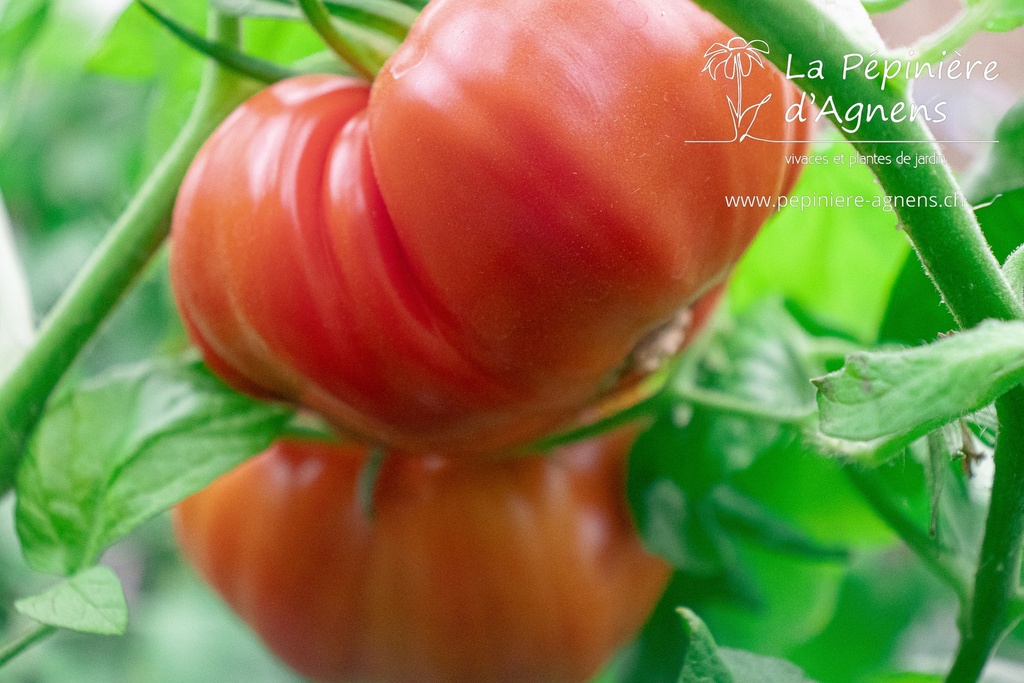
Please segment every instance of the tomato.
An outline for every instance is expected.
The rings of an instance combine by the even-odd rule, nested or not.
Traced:
[[[795,144],[752,139],[722,144],[736,133],[728,104],[737,97],[737,81],[702,73],[707,48],[735,38],[717,19],[683,0],[433,0],[372,85],[334,76],[309,76],[283,81],[255,96],[224,122],[198,155],[180,191],[173,219],[172,277],[179,309],[210,365],[239,388],[312,406],[349,433],[414,451],[479,452],[499,449],[540,435],[615,389],[636,346],[723,280],[770,211],[767,207],[729,207],[725,195],[777,195],[789,191],[797,170],[784,162]],[[783,112],[797,93],[768,62],[740,75],[747,99],[770,96],[751,130],[763,139],[800,140],[804,124],[784,122]]]
[[[524,683],[585,680],[640,627],[668,580],[669,567],[643,552],[624,501],[624,457],[631,439],[618,436],[566,446],[548,458],[532,457],[493,463],[464,459],[391,457],[377,479],[372,520],[365,516],[356,495],[357,479],[367,457],[366,448],[295,440],[281,442],[178,506],[175,527],[183,551],[212,585],[283,661],[317,681]]]

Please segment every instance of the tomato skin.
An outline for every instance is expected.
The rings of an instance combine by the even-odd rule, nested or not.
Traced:
[[[764,208],[738,209],[726,206],[726,194],[779,195],[795,170],[784,162],[789,146],[749,140],[733,144],[693,144],[686,140],[727,140],[734,134],[726,96],[736,97],[736,82],[702,73],[705,49],[734,35],[716,19],[689,2],[674,0],[451,0],[429,3],[410,35],[375,80],[369,108],[374,168],[396,232],[423,287],[450,311],[462,312],[457,333],[470,338],[481,361],[494,368],[511,356],[521,361],[517,371],[537,374],[536,382],[550,382],[553,373],[570,384],[608,372],[609,358],[621,358],[641,332],[722,280],[767,217]],[[781,114],[797,93],[771,65],[751,72],[742,83],[749,96],[773,93],[773,110],[760,113],[759,135],[781,141],[801,137]],[[452,258],[452,245],[473,258]],[[547,331],[543,345],[534,341],[538,330]]]
[[[355,495],[356,480],[366,457],[366,448],[305,441],[283,441],[181,504],[176,511],[176,531],[184,553],[215,588],[281,659],[316,681],[548,683],[585,680],[643,624],[668,579],[669,567],[644,552],[630,520],[623,493],[624,457],[631,439],[618,436],[571,445],[551,455],[486,464],[464,459],[393,457],[386,461],[376,486],[372,520],[365,517]]]
[[[528,441],[558,426],[616,389],[623,363],[640,340],[720,283],[767,216],[768,208],[728,208],[725,194],[775,195],[788,191],[797,171],[783,162],[790,146],[749,140],[730,144],[693,144],[686,140],[726,140],[733,132],[726,96],[735,96],[735,82],[701,75],[705,49],[733,34],[690,3],[655,0],[433,0],[373,86],[326,75],[279,82],[245,104],[214,133],[186,177],[175,208],[171,265],[175,294],[187,327],[213,368],[240,389],[309,405],[347,432],[414,452],[493,452]],[[805,130],[782,122],[781,112],[797,92],[769,64],[744,79],[744,92],[773,94],[755,133],[777,140],[800,139]]]

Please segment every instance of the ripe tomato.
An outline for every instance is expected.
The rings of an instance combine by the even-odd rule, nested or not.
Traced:
[[[210,138],[187,175],[174,212],[172,266],[175,293],[186,324],[211,365],[239,388],[286,398],[312,407],[351,432],[410,450],[489,451],[534,438],[614,389],[634,347],[724,279],[771,209],[727,206],[726,195],[776,195],[788,191],[797,172],[783,161],[792,146],[749,139],[731,143],[688,142],[729,140],[736,132],[729,103],[737,98],[737,82],[702,72],[707,48],[734,38],[721,23],[685,0],[433,0],[372,86],[335,76],[309,76],[277,83],[242,106]],[[781,114],[797,93],[768,62],[740,74],[747,98],[772,97],[757,113],[753,134],[784,142],[803,137],[802,124],[786,124]]]
[[[356,495],[357,478],[366,458],[366,448],[305,441],[283,441],[181,504],[176,511],[177,536],[186,556],[278,656],[303,674],[319,681],[544,683],[586,680],[643,622],[668,580],[669,568],[644,552],[633,529],[624,498],[624,458],[630,439],[621,436],[574,444],[550,455],[492,463],[461,459],[391,457],[377,480],[372,519],[365,517]]]

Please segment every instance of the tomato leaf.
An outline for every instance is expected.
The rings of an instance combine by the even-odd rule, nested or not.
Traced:
[[[0,5],[0,74],[8,67],[17,66],[25,52],[30,48],[46,24],[50,8],[50,0],[28,0],[20,2],[6,2]]]
[[[1024,187],[1024,99],[1009,110],[997,126],[995,132],[996,144],[992,145],[987,156],[966,184],[966,195],[975,203],[980,203],[995,197]]]
[[[1016,294],[1024,300],[1024,244],[1008,257],[1003,266],[1003,270],[1004,274],[1009,281]]]
[[[814,683],[811,679],[807,678],[801,669],[788,661],[758,655],[750,652],[728,648],[719,648],[719,655],[732,673],[736,683]]]
[[[197,362],[158,362],[122,370],[87,382],[55,399],[42,419],[18,474],[16,524],[26,560],[38,571],[69,574],[93,562],[104,549],[143,522],[200,489],[253,454],[265,449],[283,429],[291,414],[289,410],[250,399],[229,389]]]
[[[631,504],[642,539],[649,551],[664,558],[674,566],[695,575],[712,576],[722,571],[722,565],[717,546],[705,525],[700,508],[702,498],[721,474],[718,465],[690,444],[691,431],[679,428],[669,417],[660,420],[637,440],[629,459],[627,477],[627,496]],[[694,459],[684,465],[679,458],[668,458],[665,453],[692,452]]]
[[[103,566],[93,566],[66,579],[42,593],[16,601],[15,608],[21,613],[41,623],[80,632],[104,635],[122,635],[126,630],[128,615],[127,607],[120,581],[111,570]]]
[[[841,561],[848,559],[849,551],[844,546],[820,544],[803,531],[755,500],[726,487],[721,487],[712,494],[717,516],[725,528],[744,535],[763,546],[779,552],[787,553],[814,560]]]
[[[712,336],[701,344],[701,356],[695,364],[683,365],[668,387],[679,402],[693,405],[696,412],[709,411],[714,416],[707,420],[706,447],[718,452],[727,469],[735,471],[748,467],[765,449],[778,440],[793,435],[791,424],[800,424],[815,413],[814,392],[809,378],[817,371],[808,368],[805,357],[816,343],[785,308],[781,300],[769,297],[743,313],[720,321]]]
[[[688,683],[694,681],[705,681],[709,683],[735,683],[735,678],[718,655],[717,645],[704,623],[691,611],[685,608],[679,608],[678,611],[684,622],[684,631],[688,639],[682,670],[679,679],[680,683]]]
[[[883,351],[850,355],[843,369],[813,381],[817,387],[822,431],[829,436],[858,440],[878,439],[896,434],[917,438],[964,415],[981,409],[1024,379],[1024,322],[986,321],[977,327],[924,346],[898,351]]]
[[[685,608],[679,608],[678,612],[684,620],[684,630],[688,639],[682,671],[679,678],[680,683],[704,682],[709,683],[812,683],[797,666],[789,662],[729,648],[719,648],[705,625],[696,614]]]
[[[0,383],[4,379],[30,344],[34,335],[32,307],[27,284],[15,248],[9,220],[1,197],[0,200],[0,322]]]

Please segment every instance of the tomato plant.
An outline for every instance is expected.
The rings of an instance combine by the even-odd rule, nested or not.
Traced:
[[[967,0],[948,23],[900,48],[894,39],[934,21],[940,4],[898,0],[286,0],[183,0],[167,8],[136,0],[109,26],[50,0],[0,1],[0,454],[0,486],[15,493],[0,525],[0,581],[3,679],[55,683],[110,681],[281,683],[305,674],[322,680],[584,680],[603,683],[865,683],[1024,680],[1024,512],[1019,482],[1024,481],[1024,106],[1006,98],[1024,91],[1019,35],[999,36],[1024,24],[1020,0]],[[170,510],[184,500],[177,519],[184,555],[174,544]],[[639,435],[627,456],[615,429]],[[68,637],[67,630],[127,638]]]
[[[782,113],[798,96],[773,67],[746,71],[742,88],[770,100],[757,117],[734,122],[728,110],[736,85],[726,78],[703,82],[706,47],[737,39],[721,23],[689,2],[547,2],[524,8],[504,2],[445,0],[431,3],[371,86],[329,75],[279,81],[244,104],[209,138],[185,178],[174,212],[170,269],[180,310],[208,362],[235,385],[312,406],[340,426],[371,439],[418,451],[495,450],[538,437],[615,388],[636,346],[724,279],[769,213],[769,207],[727,207],[720,199],[726,193],[777,195],[789,192],[800,166],[784,162],[802,143],[777,144],[750,137],[735,145],[703,144],[749,134],[773,140],[802,140],[809,125],[785,122]]]
[[[436,457],[412,458],[395,455],[385,461],[374,488],[371,518],[360,504],[358,480],[368,455],[367,447],[308,441],[282,441],[177,507],[177,535],[188,558],[277,655],[308,677],[324,681],[584,681],[641,626],[667,582],[669,565],[645,552],[634,532],[623,492],[624,465],[632,436],[620,434],[565,447],[546,458],[533,457],[492,465]]]

